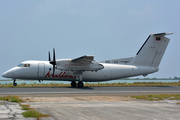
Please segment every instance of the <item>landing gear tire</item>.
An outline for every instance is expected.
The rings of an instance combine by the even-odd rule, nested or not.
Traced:
[[[81,81],[78,82],[78,87],[81,88],[84,86],[84,83]]]
[[[14,78],[13,85],[16,86],[17,86],[16,80]]]
[[[71,87],[76,87],[76,82],[74,81],[71,82]]]
[[[13,83],[14,86],[17,86],[17,83]]]

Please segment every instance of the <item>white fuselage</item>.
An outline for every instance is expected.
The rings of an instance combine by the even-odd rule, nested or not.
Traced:
[[[4,77],[16,79],[20,79],[37,80],[48,80],[67,81],[77,81],[76,76],[72,74],[72,71],[60,70],[56,69],[54,74],[53,76],[52,65],[48,62],[50,61],[26,61],[21,63],[25,64],[29,64],[31,66],[27,67],[19,67],[17,66],[5,72],[2,76]],[[141,66],[127,65],[113,64],[105,63],[101,63],[104,67],[103,69],[96,71],[84,71],[82,74],[82,80],[86,82],[97,82],[111,80],[118,79],[135,76],[141,75],[145,75],[158,71],[158,68]]]

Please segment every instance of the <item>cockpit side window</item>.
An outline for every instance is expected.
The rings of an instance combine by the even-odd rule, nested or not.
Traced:
[[[21,67],[25,64],[20,64],[18,65],[17,66],[17,67]]]
[[[19,67],[30,67],[30,64],[18,64],[20,65],[16,65]]]

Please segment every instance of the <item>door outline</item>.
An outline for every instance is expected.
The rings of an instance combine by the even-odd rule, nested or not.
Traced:
[[[43,63],[38,63],[38,77],[44,77],[45,75],[45,64]]]

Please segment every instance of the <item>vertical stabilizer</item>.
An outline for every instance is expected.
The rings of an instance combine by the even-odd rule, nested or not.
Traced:
[[[159,33],[157,34],[153,34],[149,35],[149,36],[145,42],[137,53],[133,60],[133,65],[141,66],[158,67],[160,63],[166,49],[170,39],[165,37],[165,35],[169,35],[173,33]]]

